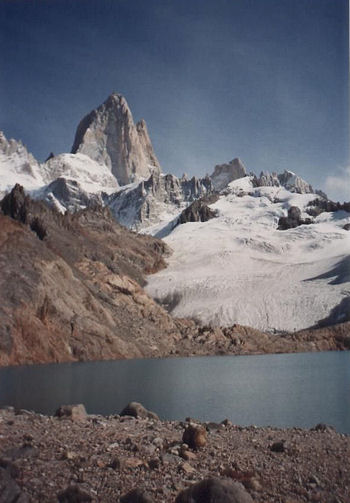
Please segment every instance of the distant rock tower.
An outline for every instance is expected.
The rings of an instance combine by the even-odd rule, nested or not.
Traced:
[[[214,171],[210,177],[216,190],[220,190],[227,186],[231,181],[244,177],[246,174],[246,169],[240,158],[236,158],[229,162],[230,163],[215,166]]]
[[[153,149],[148,133],[146,124],[143,119],[135,125],[127,102],[121,94],[112,93],[105,102],[82,119],[77,129],[71,153],[82,153],[101,164],[108,166],[120,185],[124,185],[148,177],[155,172],[160,174],[160,166]]]

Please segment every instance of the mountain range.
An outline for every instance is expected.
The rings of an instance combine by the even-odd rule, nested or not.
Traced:
[[[157,257],[158,266],[141,265],[138,273],[133,267],[118,273],[134,282],[132,287],[151,302],[151,297],[157,301],[150,310],[160,309],[166,323],[160,323],[164,334],[163,343],[159,342],[156,327],[145,331],[140,348],[130,339],[136,317],[143,324],[142,315],[126,316],[123,323],[126,339],[115,329],[115,317],[121,319],[121,313],[109,312],[110,325],[101,337],[100,343],[118,333],[118,349],[108,353],[110,357],[166,354],[160,348],[168,344],[176,353],[176,340],[183,340],[183,329],[164,310],[177,319],[191,320],[197,334],[200,326],[217,327],[249,326],[258,331],[271,334],[346,323],[350,318],[349,252],[350,246],[350,206],[331,203],[323,192],[313,189],[309,183],[293,172],[255,174],[248,171],[240,158],[214,166],[212,174],[202,178],[164,174],[155,154],[144,119],[135,124],[125,97],[114,92],[106,101],[84,117],[78,125],[71,152],[51,156],[43,163],[38,162],[22,143],[0,134],[0,196],[5,219],[15,217],[4,209],[4,201],[22,201],[26,217],[15,218],[29,233],[25,241],[34,232],[40,243],[62,258],[72,271],[67,275],[80,279],[86,273],[97,275],[96,264],[106,264],[106,256],[112,256],[114,247],[118,247],[117,259],[103,272],[114,270],[119,259],[135,264],[129,247],[123,252],[116,236],[124,233],[121,226],[114,232],[113,218],[123,226],[143,234],[131,247],[135,252],[141,242],[162,251]],[[74,234],[95,234],[102,251],[90,251],[72,260],[63,251],[71,238],[62,245],[59,228]],[[73,322],[76,337],[82,341],[84,332],[91,334],[91,329],[72,321],[82,309],[75,293],[77,303],[72,312],[63,309],[67,327]],[[96,348],[90,354],[81,341],[77,349],[67,349],[65,355],[83,354],[82,359],[99,357]],[[15,330],[14,304],[2,311],[13,320],[7,322],[8,331]],[[158,349],[147,353],[141,348],[146,339]],[[36,305],[36,312],[42,309],[31,292],[27,300]],[[137,254],[153,257],[153,252],[142,250],[143,243]],[[123,285],[113,286],[109,294],[115,295],[115,288],[127,291]],[[128,242],[136,234],[132,232],[121,240]],[[17,295],[15,305],[20,306],[23,293]],[[96,318],[91,326],[106,325]],[[2,361],[24,361],[20,357]],[[58,312],[56,291],[54,312]],[[17,340],[3,335],[1,340]],[[151,272],[145,285],[143,277]],[[59,281],[65,292],[63,276]],[[165,334],[171,332],[171,344]],[[152,241],[152,236],[165,241]],[[151,342],[153,336],[158,340],[157,344]]]

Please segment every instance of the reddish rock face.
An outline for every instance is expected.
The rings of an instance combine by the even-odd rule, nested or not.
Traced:
[[[5,365],[13,364],[136,357],[159,355],[173,348],[179,332],[171,317],[143,291],[144,275],[165,266],[163,256],[168,249],[161,241],[145,236],[139,236],[120,226],[106,209],[85,210],[73,215],[60,215],[43,204],[30,200],[19,187],[3,201],[2,208],[9,216],[0,215],[0,260],[2,273],[0,280],[0,364]],[[40,221],[41,239],[32,223]]]

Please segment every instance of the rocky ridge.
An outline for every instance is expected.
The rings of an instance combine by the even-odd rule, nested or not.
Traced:
[[[126,227],[140,229],[147,227],[153,224],[157,224],[175,217],[191,202],[213,192],[213,186],[210,177],[200,178],[193,177],[189,180],[185,176],[180,179],[173,175],[169,174],[165,175],[158,173],[153,173],[150,178],[133,186],[129,186],[109,196],[106,202],[118,221]]]

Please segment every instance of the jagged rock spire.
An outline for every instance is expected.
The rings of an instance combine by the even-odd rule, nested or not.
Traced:
[[[227,184],[234,180],[246,176],[246,169],[243,163],[238,157],[226,164],[218,165],[215,166],[213,174],[210,177],[216,190],[220,190],[227,186]]]
[[[160,165],[154,153],[147,129],[146,122],[142,120],[135,125],[132,115],[126,100],[122,95],[114,93],[109,96],[105,102],[82,119],[77,129],[71,153],[83,153],[99,163],[107,165],[120,184],[124,185],[142,178],[147,178],[154,172],[160,172]]]

